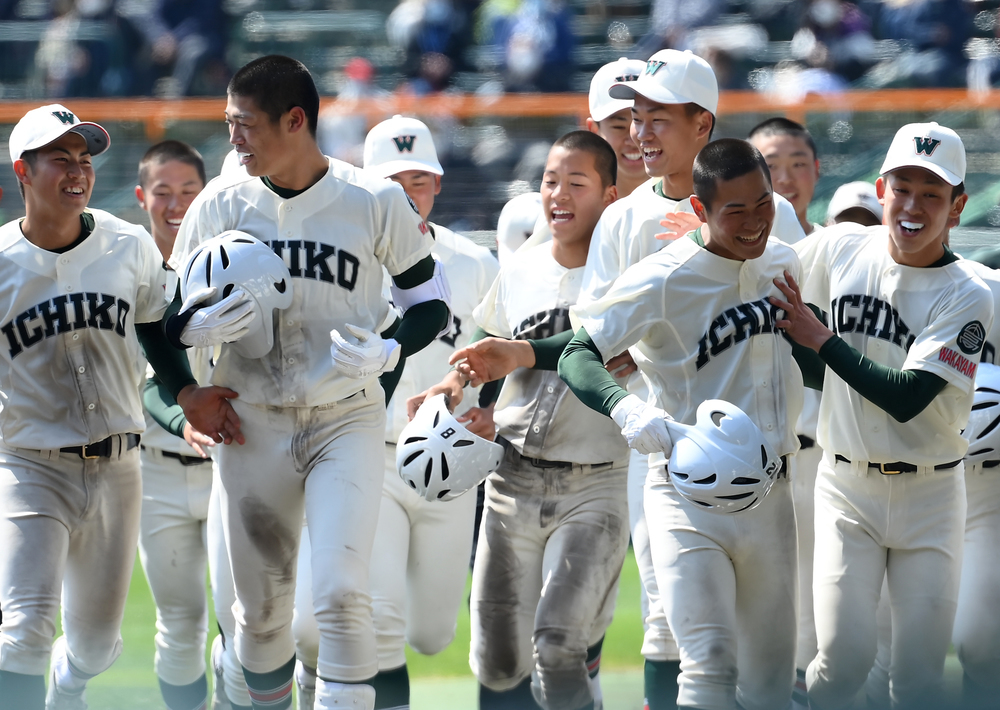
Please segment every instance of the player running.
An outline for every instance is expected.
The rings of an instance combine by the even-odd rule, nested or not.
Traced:
[[[312,540],[312,590],[320,636],[315,701],[317,709],[351,705],[372,710],[376,698],[372,680],[378,669],[367,579],[382,484],[385,403],[376,377],[435,338],[450,321],[440,275],[430,254],[431,240],[417,214],[399,215],[389,225],[374,194],[334,176],[331,161],[321,153],[314,138],[319,99],[313,79],[299,61],[273,55],[252,61],[237,72],[229,84],[226,117],[245,175],[235,171],[211,182],[185,217],[170,263],[179,269],[196,246],[227,229],[237,229],[263,240],[284,259],[291,275],[293,300],[273,325],[274,346],[263,358],[251,359],[224,345],[212,380],[233,383],[242,391],[237,410],[248,436],[246,445],[220,451],[223,517],[237,596],[235,645],[254,707],[285,708],[290,706],[295,657],[291,627],[297,550],[305,512]],[[389,307],[381,295],[383,265],[393,277],[395,302],[406,313],[390,338],[377,334]],[[187,308],[167,325],[184,343]],[[220,341],[209,331],[206,341]],[[385,189],[402,190],[387,181]]]
[[[939,691],[956,608],[966,505],[962,459],[969,445],[960,435],[970,413],[977,362],[993,320],[993,295],[974,272],[943,244],[951,221],[956,223],[967,201],[964,186],[966,160],[963,142],[953,130],[932,123],[904,125],[895,135],[875,185],[885,210],[884,226],[864,228],[848,223],[825,230],[797,245],[805,272],[804,291],[800,294],[797,279],[776,280],[786,297],[773,302],[788,312],[780,325],[797,342],[818,352],[827,365],[817,438],[825,453],[817,477],[814,600],[819,651],[806,673],[810,704],[828,710],[848,707],[872,666],[876,648],[876,611],[883,580],[887,575],[892,621],[891,701],[894,707],[940,707]],[[803,299],[830,305],[831,331],[803,303]]]
[[[793,427],[801,402],[802,381],[789,344],[775,328],[776,312],[765,299],[777,292],[770,275],[783,270],[798,273],[798,260],[789,246],[768,238],[775,212],[768,170],[761,154],[745,141],[725,139],[708,144],[694,160],[692,205],[704,225],[626,270],[602,298],[574,307],[573,314],[581,326],[559,361],[559,373],[586,405],[613,418],[632,448],[649,459],[644,502],[651,557],[663,610],[680,652],[679,692],[674,699],[654,695],[649,704],[674,700],[678,708],[766,710],[788,706],[793,685],[796,623],[796,546],[791,491],[783,472],[757,507],[731,516],[708,510],[685,498],[676,490],[666,465],[673,444],[663,421],[667,417],[693,425],[697,406],[706,399],[723,399],[739,407],[756,423],[771,448],[783,458],[799,447]],[[629,347],[650,389],[648,404],[616,383],[603,364]]]
[[[26,217],[0,227],[0,321],[6,347],[0,357],[0,394],[5,402],[0,419],[0,605],[5,610],[0,635],[0,695],[5,705],[26,710],[78,710],[84,707],[87,680],[109,668],[121,651],[120,629],[137,545],[141,499],[138,443],[143,424],[136,363],[141,358],[140,338],[157,371],[173,373],[164,380],[198,428],[221,440],[240,436],[238,426],[227,420],[229,390],[196,387],[185,358],[166,344],[158,323],[166,308],[166,272],[156,245],[145,230],[87,206],[96,180],[91,159],[109,148],[109,134],[97,124],[81,121],[66,107],[54,104],[29,111],[13,129],[9,142],[10,157],[24,198]],[[52,645],[61,600],[63,635]],[[48,694],[43,677],[52,655]]]

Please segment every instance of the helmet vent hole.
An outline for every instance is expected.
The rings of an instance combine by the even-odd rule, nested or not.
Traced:
[[[713,474],[701,479],[693,481],[694,484],[699,485],[711,485],[715,483],[717,479],[717,475],[713,473]]]
[[[711,413],[711,419],[717,427],[721,426],[721,421],[727,416],[725,412],[716,410]]]
[[[716,497],[723,500],[742,500],[750,496],[756,495],[753,491],[749,491],[744,493],[729,495],[721,495]]]
[[[970,450],[967,455],[968,457],[984,455],[990,453],[992,449],[989,447],[984,448],[980,449],[974,451]]]
[[[975,403],[972,407],[972,411],[974,411],[996,407],[998,403],[997,401],[988,401],[984,402]]]
[[[732,482],[733,485],[755,485],[760,482],[760,479],[751,478],[747,477],[735,477]]]
[[[761,454],[761,462],[762,468],[766,469],[768,464],[768,459],[765,447],[762,444],[760,448]]]
[[[409,444],[421,441],[425,441],[428,437],[416,436],[411,436],[406,439],[404,443],[408,445]]]
[[[978,438],[984,437],[994,430],[1000,423],[1000,417],[997,417],[986,427],[982,431]]]
[[[450,472],[446,456],[443,452],[441,455],[441,480],[444,481],[449,480]]]
[[[689,474],[681,472],[675,471],[671,471],[671,474],[682,481],[688,480]]]
[[[441,499],[449,494],[450,494],[450,490],[443,490],[437,494],[437,499]]]
[[[233,242],[240,243],[252,244],[256,242],[253,241],[245,238],[237,238],[232,240]]]
[[[231,294],[234,289],[235,285],[230,283],[224,287],[222,295],[224,299]]]
[[[221,261],[223,269],[227,269],[230,263],[227,251],[224,246],[220,246],[220,253]]]
[[[431,477],[433,469],[433,459],[429,459],[425,467],[424,484],[425,487],[429,487],[431,481]]]
[[[412,481],[408,481],[409,486],[413,489],[415,490],[416,488],[416,486],[414,482]]]
[[[978,391],[989,392],[995,394],[1000,395],[1000,390],[984,386],[977,387]]]
[[[287,287],[286,282],[283,278],[280,282],[274,284],[274,289],[280,293],[285,293]]]
[[[205,262],[205,283],[211,287],[212,282],[211,278],[212,274],[212,259],[208,258]]]
[[[432,427],[437,427],[438,424],[440,420],[440,412],[435,412],[434,418],[433,422]]]
[[[417,451],[412,453],[404,460],[403,465],[406,466],[413,462],[417,458],[424,452],[422,451]]]
[[[454,448],[458,448],[463,447],[472,446],[476,443],[471,440],[462,439],[455,442],[453,445]]]

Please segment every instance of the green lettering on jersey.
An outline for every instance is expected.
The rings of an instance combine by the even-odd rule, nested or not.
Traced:
[[[929,137],[914,137],[915,149],[917,155],[923,154],[929,156],[931,156],[941,142],[939,139],[933,139]]]
[[[51,113],[64,124],[72,124],[76,123],[76,118],[71,112],[65,111],[56,111]]]
[[[414,135],[409,135],[405,136],[397,136],[392,138],[399,152],[413,152],[413,148],[416,136]]]

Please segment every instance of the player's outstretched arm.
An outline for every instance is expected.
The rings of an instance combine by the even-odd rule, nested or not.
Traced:
[[[782,300],[776,297],[769,298],[771,304],[785,311],[785,318],[776,322],[777,327],[781,328],[795,342],[818,352],[827,341],[836,335],[817,316],[813,310],[804,302],[798,285],[792,275],[787,270],[783,272],[784,281],[776,277],[773,281],[776,287],[783,293],[787,300]]]
[[[531,368],[535,366],[536,361],[534,350],[528,340],[512,340],[490,336],[480,328],[472,338],[476,341],[455,351],[448,360],[474,387],[500,379],[520,367]],[[480,333],[486,337],[477,338]]]

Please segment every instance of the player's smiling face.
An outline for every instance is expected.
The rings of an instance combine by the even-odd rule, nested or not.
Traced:
[[[819,164],[807,142],[801,137],[790,135],[756,136],[751,142],[763,155],[770,170],[774,190],[787,199],[793,206],[800,219],[804,217],[813,196],[819,175]]]
[[[416,206],[421,218],[426,220],[431,212],[437,195],[441,192],[441,177],[430,172],[418,170],[409,170],[390,176],[390,179],[400,184]]]
[[[226,119],[230,133],[230,142],[235,148],[241,165],[253,176],[267,176],[280,171],[282,159],[287,159],[291,152],[285,144],[280,122],[272,122],[269,116],[258,107],[252,98],[229,93],[226,110]]]
[[[664,177],[679,173],[690,173],[696,155],[704,145],[711,127],[711,115],[704,111],[689,113],[687,106],[682,104],[661,104],[637,94],[632,108],[631,138],[639,146],[646,174],[653,177]]]
[[[543,211],[555,239],[563,246],[571,246],[588,242],[605,207],[613,202],[617,195],[614,186],[604,187],[592,154],[583,150],[570,150],[558,145],[550,151],[543,176],[541,190]]]
[[[739,261],[757,258],[763,254],[772,225],[775,213],[772,188],[763,170],[755,170],[730,180],[719,180],[716,184],[716,193],[710,205],[705,205],[696,198],[692,198],[692,204],[698,217],[706,223],[707,229],[703,228],[702,233],[707,249],[718,256]]]
[[[876,183],[876,190],[884,209],[884,222],[888,227],[890,237],[889,246],[890,255],[899,264],[921,267],[931,265],[943,256],[943,244],[950,228],[957,224],[968,197],[965,193],[952,200],[953,187],[942,179],[924,168],[914,167],[902,167],[879,178]]]
[[[93,188],[95,175],[86,141],[80,134],[69,132],[53,142],[37,150],[34,165],[22,160],[27,180],[26,197],[35,209],[51,210],[57,213],[71,212],[82,213],[89,202]]]
[[[172,244],[183,218],[194,199],[204,186],[196,168],[190,164],[175,160],[169,160],[164,162],[151,164],[147,170],[145,185],[136,187],[136,194],[142,208],[149,213],[152,234],[157,241]]]
[[[619,182],[623,179],[636,180],[644,179],[646,175],[642,154],[631,135],[631,126],[632,122],[631,109],[626,108],[597,123],[597,132],[609,143],[616,153]]]

